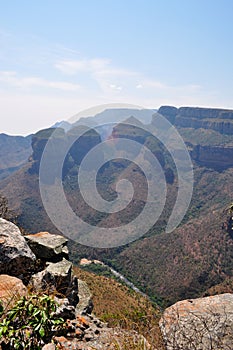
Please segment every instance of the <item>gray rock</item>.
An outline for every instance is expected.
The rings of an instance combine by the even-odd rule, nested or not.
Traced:
[[[80,315],[85,314],[91,314],[93,307],[92,295],[86,283],[86,282],[83,281],[79,279],[78,282],[78,292],[79,302],[77,306],[76,307],[76,312],[77,316],[79,313]]]
[[[62,260],[63,257],[68,259],[68,251],[67,244],[68,240],[64,237],[60,235],[57,235],[51,234],[47,232],[40,232],[40,233],[28,235],[26,236],[25,237],[32,251],[33,251],[37,258],[43,259],[47,261],[56,262],[60,260]]]
[[[46,290],[50,292],[55,292],[59,293],[65,297],[68,291],[70,294],[70,288],[73,282],[72,269],[72,263],[65,259],[56,263],[49,263],[45,270],[32,275],[31,282],[34,290]]]
[[[76,307],[79,301],[78,288],[78,278],[75,276],[73,276],[70,284],[68,288],[67,287],[66,296],[67,297],[71,305]]]
[[[12,223],[0,218],[0,274],[7,274],[18,277],[26,281],[29,272],[33,268],[36,258],[35,256],[27,244],[25,239],[22,235],[18,227]]]
[[[195,350],[227,350],[232,349],[233,339],[233,294],[229,294],[225,294],[202,298],[181,301],[166,309],[159,323],[166,346],[166,350]]]
[[[55,297],[54,299],[58,305],[55,315],[60,318],[62,318],[65,320],[69,319],[70,320],[74,319],[75,317],[75,307],[71,305],[68,299],[66,298],[59,298]]]

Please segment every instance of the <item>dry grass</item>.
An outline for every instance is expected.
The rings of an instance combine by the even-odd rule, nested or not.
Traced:
[[[86,281],[93,295],[94,311],[95,315],[112,327],[118,326],[127,330],[136,331],[144,336],[151,345],[153,349],[163,350],[164,348],[158,324],[161,315],[160,310],[152,305],[150,301],[114,280],[103,276],[99,276],[76,267],[73,269],[78,277],[79,278]],[[132,337],[127,337],[120,349],[146,349],[142,342],[135,342]],[[119,345],[116,341],[115,348],[117,350]]]

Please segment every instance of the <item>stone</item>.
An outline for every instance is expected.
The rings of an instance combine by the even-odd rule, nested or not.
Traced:
[[[75,306],[77,305],[79,301],[78,288],[78,278],[75,276],[73,276],[70,284],[68,288],[67,287],[66,296],[67,297],[71,305]]]
[[[21,280],[15,277],[7,275],[2,274],[1,276],[0,274],[0,299],[4,307],[4,308],[14,304],[14,302],[20,299],[18,298],[27,294],[27,289],[26,287]]]
[[[74,319],[75,317],[75,307],[71,305],[68,299],[66,298],[62,298],[62,299],[55,297],[54,299],[58,305],[55,315],[60,318],[64,318],[62,319],[67,320]]]
[[[47,232],[40,232],[36,234],[32,234],[25,236],[25,237],[32,251],[33,251],[37,258],[46,260],[47,261],[56,262],[60,260],[64,257],[64,258],[68,258],[68,251],[67,244],[68,240],[64,237],[60,235],[51,234]]]
[[[202,298],[180,301],[166,309],[159,323],[160,327],[166,346],[166,350],[171,350],[175,349],[179,350],[183,349],[188,350],[196,349],[194,350],[226,350],[232,348],[233,340],[233,294],[227,293],[226,294],[218,295]]]
[[[26,281],[29,273],[33,268],[36,258],[35,256],[27,244],[26,240],[22,235],[18,227],[12,223],[4,219],[0,218],[0,274],[9,274],[13,276],[18,277]]]
[[[80,315],[84,314],[91,314],[93,307],[92,295],[86,283],[86,282],[83,281],[79,279],[78,282],[78,290],[79,302],[76,307],[76,312],[77,316],[79,313]]]
[[[34,290],[46,290],[50,292],[56,292],[66,297],[67,290],[70,293],[69,287],[71,286],[73,281],[72,270],[72,263],[64,258],[63,260],[56,263],[49,263],[46,269],[33,275],[30,281],[32,285]]]

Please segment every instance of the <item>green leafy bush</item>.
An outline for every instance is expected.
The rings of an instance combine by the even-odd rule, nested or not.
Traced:
[[[21,297],[17,302],[14,307],[4,313],[3,308],[2,309],[2,318],[1,315],[1,305],[0,308],[0,315],[1,319],[0,326],[0,344],[3,350],[6,349],[24,349],[37,350],[41,349],[42,345],[50,341],[54,333],[64,322],[64,320],[56,317],[55,313],[57,306],[54,300],[49,296],[44,294],[42,295],[33,295]]]

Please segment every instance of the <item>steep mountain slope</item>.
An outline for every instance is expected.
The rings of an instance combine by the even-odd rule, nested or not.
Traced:
[[[233,185],[233,169],[231,152],[233,135],[229,133],[225,134],[223,129],[214,130],[206,128],[178,127],[189,149],[194,165],[194,190],[191,204],[182,225],[172,233],[165,233],[165,227],[175,201],[177,194],[178,185],[176,173],[171,158],[162,145],[157,141],[151,140],[150,134],[141,133],[139,121],[137,126],[126,127],[119,124],[114,127],[111,137],[116,138],[126,137],[145,145],[155,154],[161,165],[167,181],[167,193],[166,204],[161,216],[157,222],[144,237],[133,243],[125,246],[112,249],[97,249],[85,247],[73,242],[70,247],[73,261],[77,261],[83,256],[102,259],[114,266],[153,298],[169,304],[179,299],[183,298],[199,296],[212,286],[223,283],[232,277],[233,255],[232,238],[226,230],[226,224],[227,216],[226,209],[232,201]],[[133,202],[123,211],[117,214],[106,215],[87,206],[80,193],[77,182],[80,161],[91,146],[100,143],[99,135],[96,131],[91,134],[87,134],[83,141],[74,145],[66,159],[63,175],[63,183],[66,196],[73,210],[86,221],[97,226],[110,227],[125,223],[137,215],[146,203],[145,187],[141,186],[145,180],[143,172],[132,163],[117,159],[107,163],[101,169],[97,177],[98,190],[105,199],[110,200],[116,198],[115,185],[120,178],[127,178],[132,181],[136,190],[134,195]],[[20,226],[31,232],[43,231],[58,232],[46,214],[40,198],[38,182],[38,173],[40,158],[46,141],[50,135],[50,131],[42,131],[33,138],[33,154],[30,163],[12,176],[0,182],[0,192],[8,198],[10,207],[13,211],[12,215]],[[214,115],[219,119],[219,113],[227,124],[232,112],[204,111],[198,109],[198,113],[205,113],[214,123]],[[163,114],[174,123],[178,109],[165,106],[162,110]],[[61,142],[68,136],[61,130]],[[189,113],[197,118],[196,112],[190,108]]]
[[[233,248],[233,241],[226,229],[221,228],[225,222],[222,211],[213,211],[211,213],[189,221],[171,234],[164,233],[153,237],[146,238],[132,245],[119,254],[116,258],[116,264],[126,276],[130,276],[133,280],[138,282],[138,286],[144,290],[150,295],[154,295],[163,299],[166,303],[170,304],[175,301],[200,295],[209,287],[224,281],[226,277],[232,276],[233,260],[232,262]]]

